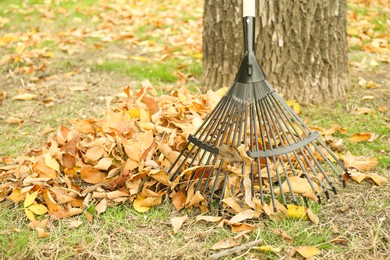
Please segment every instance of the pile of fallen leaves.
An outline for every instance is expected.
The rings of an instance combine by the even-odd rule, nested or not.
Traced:
[[[131,90],[130,86],[124,89],[125,98],[112,99],[108,108],[102,119],[82,119],[71,121],[72,127],[60,126],[56,132],[50,134],[45,146],[14,158],[6,157],[0,159],[0,201],[10,200],[17,204],[22,202],[27,217],[43,236],[47,235],[40,226],[42,222],[37,220],[37,215],[44,215],[56,220],[84,213],[89,221],[106,210],[107,206],[124,203],[131,203],[138,212],[147,212],[151,207],[160,205],[168,196],[176,209],[199,207],[204,214],[208,209],[205,205],[205,199],[200,193],[189,190],[177,190],[178,183],[171,180],[166,171],[179,155],[179,149],[186,140],[189,134],[194,132],[205,117],[215,106],[226,90],[210,91],[203,95],[193,95],[184,88],[174,91],[169,95],[158,96],[154,89],[148,82],[139,90]],[[250,233],[255,227],[244,220],[259,218],[263,214],[273,217],[287,217],[306,218],[317,224],[319,220],[309,209],[291,204],[287,209],[277,201],[278,212],[274,212],[272,205],[240,201],[236,196],[223,199],[223,206],[226,210],[226,214],[220,217],[200,215],[197,219],[229,226],[235,232],[245,231]],[[347,152],[343,159],[347,167],[356,169],[361,172],[368,172],[375,167],[378,160],[356,157]],[[352,178],[359,182],[371,178],[378,186],[388,181],[384,178],[374,174],[352,172]],[[327,139],[335,131],[344,131],[341,127],[336,126],[328,130],[317,128]],[[179,230],[186,217],[172,218],[175,233]],[[93,204],[95,211],[92,215],[88,210]],[[364,135],[356,138],[366,138]]]

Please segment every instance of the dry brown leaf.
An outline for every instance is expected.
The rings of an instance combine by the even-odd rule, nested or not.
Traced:
[[[221,201],[226,204],[228,206],[234,210],[236,211],[234,212],[240,212],[244,210],[243,207],[242,209],[239,203],[241,201],[238,198],[234,197],[228,197],[230,198],[226,198]]]
[[[85,216],[87,220],[88,221],[92,223],[93,221],[93,214],[92,214],[87,211],[85,212]]]
[[[307,215],[311,222],[312,221],[314,224],[318,225],[320,221],[319,220],[318,216],[317,216],[309,209],[307,209]]]
[[[241,243],[241,239],[239,238],[226,238],[214,244],[211,248],[213,250],[223,249],[230,248],[237,246],[239,246]]]
[[[46,228],[49,222],[49,219],[44,219],[40,221],[38,220],[33,221],[28,224],[28,227],[35,230],[38,227],[44,229]]]
[[[352,142],[357,142],[355,143],[359,142],[368,141],[370,141],[368,140],[373,141],[373,135],[375,138],[375,134],[373,133],[358,133],[354,134],[348,139]]]
[[[211,216],[199,215],[196,217],[196,221],[200,221],[203,220],[207,222],[219,223],[220,222],[223,220],[223,217],[219,216]]]
[[[83,209],[81,208],[69,208],[71,209],[62,210],[62,209],[52,214],[54,220],[60,220],[58,219],[66,218],[81,214],[83,213]]]
[[[256,227],[252,225],[245,223],[236,223],[231,225],[231,229],[233,233],[248,232],[252,232]]]
[[[67,227],[69,229],[73,229],[77,228],[83,224],[83,221],[79,220],[73,220],[75,221],[71,221]]]
[[[227,145],[223,145],[218,147],[218,153],[221,157],[221,159],[228,163],[237,162],[242,162],[243,160],[236,148]]]
[[[201,193],[199,192],[201,191],[196,191],[196,193],[191,197],[189,202],[184,206],[187,208],[189,208],[193,206],[198,204],[199,203],[205,201],[205,199]],[[187,199],[188,201],[188,196]]]
[[[171,223],[173,227],[173,230],[175,234],[179,231],[185,221],[188,220],[188,216],[186,215],[187,216],[179,217],[172,217],[171,219]]]
[[[348,151],[344,157],[344,161],[345,167],[350,168],[354,168],[359,171],[363,172],[367,172],[373,170],[378,163],[378,159],[376,158],[370,158],[354,156]]]
[[[352,171],[354,172],[350,172],[350,178],[358,183],[360,183],[365,179],[366,179],[368,175],[363,173]]]
[[[376,175],[378,174],[371,173],[367,175],[367,176],[373,180],[376,185],[380,186],[388,183],[389,181],[388,179],[382,176]]]
[[[230,225],[238,223],[247,219],[251,219],[255,217],[257,215],[255,211],[250,209],[247,209],[240,212],[230,219],[228,223]]]
[[[290,241],[294,240],[284,231],[279,229],[275,229],[271,231],[273,232],[273,234],[281,236],[284,240]]]
[[[368,114],[375,113],[375,111],[369,108],[365,107],[359,107],[352,113],[355,114],[359,115],[362,114]]]
[[[39,227],[36,227],[35,229],[37,233],[37,237],[39,238],[43,238],[49,236],[49,233],[45,232],[43,228]]]
[[[80,177],[86,182],[92,184],[102,183],[105,179],[105,174],[92,166],[88,165],[84,165],[86,166],[81,167],[80,172]]]
[[[88,150],[86,154],[84,156],[85,161],[88,163],[98,161],[103,155],[104,150],[103,146],[95,146]]]
[[[177,192],[172,196],[172,202],[174,206],[177,210],[184,208],[186,200],[186,192],[183,190],[181,190]]]
[[[289,178],[290,182],[293,192],[301,195],[305,197],[310,198],[316,201],[318,200],[309,182],[306,178],[302,178],[297,176],[292,176],[290,177]],[[290,191],[289,185],[287,181],[284,181],[281,187],[284,193],[289,193]],[[321,189],[317,183],[313,181],[312,182],[312,183],[314,187],[318,192],[322,190]],[[278,187],[275,191],[276,194],[280,194],[280,188]]]
[[[103,171],[107,170],[111,167],[112,163],[112,159],[110,158],[103,158],[98,161],[98,163],[93,167],[95,168]]]
[[[24,120],[16,117],[10,117],[6,119],[6,123],[11,124],[21,124],[25,121]]]
[[[99,215],[104,212],[106,211],[107,207],[107,200],[105,199],[103,199],[96,205],[95,210],[97,213]]]
[[[388,111],[388,107],[386,106],[382,106],[378,108],[378,111],[382,113],[386,113]]]

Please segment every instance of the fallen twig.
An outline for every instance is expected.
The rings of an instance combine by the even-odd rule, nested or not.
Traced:
[[[236,253],[238,253],[244,250],[246,250],[261,243],[263,241],[261,240],[257,240],[232,248],[227,249],[214,254],[209,256],[209,260],[213,260]]]

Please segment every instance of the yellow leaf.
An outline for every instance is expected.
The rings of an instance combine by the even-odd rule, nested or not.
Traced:
[[[27,208],[29,210],[32,212],[37,215],[43,215],[47,213],[48,211],[47,207],[42,204],[34,204]]]
[[[140,110],[138,109],[131,109],[126,112],[129,114],[130,118],[140,118]]]
[[[321,251],[317,248],[313,246],[301,246],[297,248],[296,247],[296,251],[301,255],[306,258],[310,258],[320,253]]]
[[[47,166],[52,169],[57,171],[60,172],[60,166],[56,159],[55,159],[49,154],[45,154],[45,156],[44,157],[46,166]]]
[[[21,100],[23,101],[28,100],[32,100],[38,97],[39,96],[35,94],[23,93],[25,94],[20,94],[13,97],[12,100]]]
[[[25,213],[27,217],[30,221],[34,221],[36,220],[35,217],[34,213],[27,208],[23,209],[25,210]]]
[[[307,219],[307,210],[305,207],[299,206],[292,204],[288,204],[287,207],[287,216],[291,218],[302,219],[300,218]]]
[[[140,195],[138,195],[136,199],[133,202],[133,206],[136,211],[142,213],[147,212],[152,207],[149,207],[141,206],[143,202],[145,199],[146,198]]]
[[[282,248],[281,247],[277,248],[275,248],[271,246],[258,246],[260,247],[255,247],[256,250],[264,251],[265,252],[281,252]]]
[[[31,194],[27,193],[26,196],[24,203],[24,207],[26,208],[33,204],[33,203],[35,200],[38,194],[38,191],[36,191]]]
[[[12,193],[7,197],[15,203],[17,203],[24,199],[26,195],[25,193],[21,193],[20,189],[14,189]]]

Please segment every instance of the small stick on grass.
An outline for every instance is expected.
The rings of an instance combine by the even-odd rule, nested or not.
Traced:
[[[261,240],[256,240],[245,244],[232,248],[224,250],[209,256],[208,260],[215,260],[232,254],[242,252],[240,251],[246,250],[261,243],[263,241]]]

